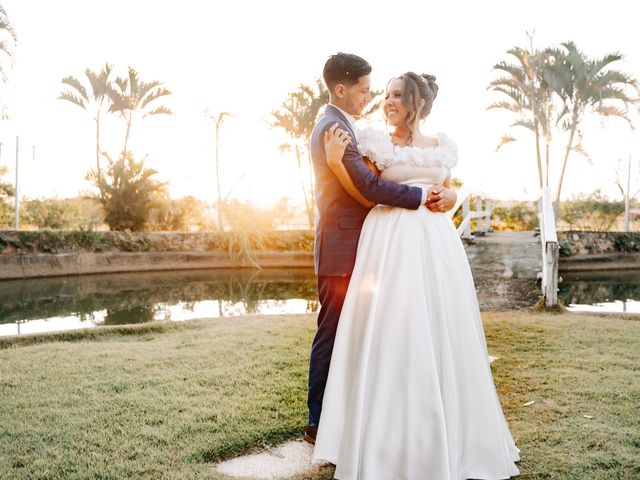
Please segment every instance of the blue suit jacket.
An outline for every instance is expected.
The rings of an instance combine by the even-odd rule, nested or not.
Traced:
[[[324,146],[324,133],[337,122],[340,128],[349,132],[353,140],[357,139],[347,120],[340,110],[329,104],[314,129],[311,138],[311,155],[315,176],[318,213],[316,220],[316,229],[314,259],[316,275],[325,276],[339,276],[350,275],[354,266],[357,247],[362,226],[369,209],[365,208],[346,192],[327,164]],[[369,200],[376,204],[385,204],[410,209],[417,209],[421,205],[422,193],[421,188],[384,181],[367,167],[362,156],[354,144],[349,144],[345,152],[343,162],[350,177],[358,190]]]

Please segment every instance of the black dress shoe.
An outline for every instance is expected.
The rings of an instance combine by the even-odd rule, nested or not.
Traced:
[[[303,440],[313,445],[315,445],[316,438],[317,434],[317,427],[307,426],[304,431],[304,435]]]

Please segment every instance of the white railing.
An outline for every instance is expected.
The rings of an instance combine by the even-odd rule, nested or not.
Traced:
[[[557,305],[559,251],[553,206],[550,191],[548,187],[544,187],[539,202],[539,215],[540,231],[542,254],[542,272],[541,285],[545,306],[550,307]]]
[[[462,238],[469,239],[473,238],[472,231],[472,221],[475,220],[476,227],[474,231],[483,234],[492,231],[490,226],[491,212],[491,201],[484,193],[473,190],[463,185],[457,192],[457,200],[455,206],[447,213],[451,218],[461,206],[462,210],[463,219],[457,229],[458,233]],[[469,198],[471,195],[475,195],[475,210],[472,211]]]

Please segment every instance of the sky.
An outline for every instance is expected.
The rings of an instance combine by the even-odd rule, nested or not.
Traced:
[[[112,0],[105,2],[78,0],[1,0],[19,36],[8,83],[0,86],[0,97],[11,119],[0,121],[1,164],[10,169],[5,181],[14,177],[16,136],[20,136],[19,181],[21,195],[31,197],[72,197],[91,188],[84,176],[95,163],[94,125],[89,115],[70,103],[58,100],[64,76],[82,77],[85,67],[98,70],[109,61],[121,75],[132,65],[144,81],[160,80],[173,94],[161,103],[173,109],[174,115],[151,117],[133,126],[130,145],[136,156],[158,171],[158,178],[168,182],[172,197],[191,195],[209,201],[216,199],[214,168],[214,123],[204,112],[232,112],[220,131],[222,194],[268,206],[284,195],[294,203],[302,203],[295,159],[277,148],[288,139],[282,132],[269,128],[269,116],[300,83],[312,83],[320,74],[328,56],[339,51],[356,53],[372,63],[372,87],[382,90],[390,78],[409,70],[436,75],[440,90],[432,111],[423,128],[426,133],[445,132],[459,144],[460,161],[453,174],[469,186],[497,199],[533,199],[539,196],[533,144],[527,132],[514,130],[523,141],[494,151],[512,119],[506,112],[486,111],[487,105],[500,98],[486,88],[496,75],[491,66],[507,58],[507,49],[528,43],[525,32],[535,31],[535,43],[539,48],[572,40],[590,57],[618,51],[626,56],[616,67],[640,78],[640,44],[637,40],[637,18],[630,13],[633,1],[540,1],[525,4],[509,1],[335,1],[313,2],[283,0],[222,2],[146,0]],[[621,121],[588,121],[583,142],[594,162],[575,155],[569,160],[563,198],[597,189],[619,199],[614,172],[619,160],[640,160],[640,137]],[[121,118],[112,116],[104,122],[102,148],[115,153],[121,148],[125,126]],[[552,146],[551,186],[554,192],[565,139]]]

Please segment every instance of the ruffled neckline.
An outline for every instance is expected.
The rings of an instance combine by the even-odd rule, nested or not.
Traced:
[[[406,164],[418,167],[435,166],[450,169],[457,164],[457,146],[443,131],[436,134],[438,146],[423,147],[419,146],[404,146],[396,145],[392,142],[389,133],[382,129],[374,127],[365,127],[358,132],[358,146],[362,154],[367,156],[382,170],[396,164]]]

